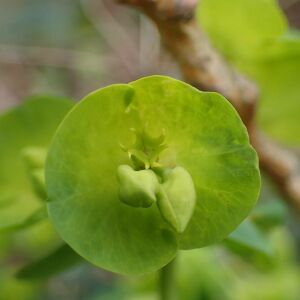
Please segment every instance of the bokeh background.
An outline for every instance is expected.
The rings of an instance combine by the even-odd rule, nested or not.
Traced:
[[[103,0],[0,0],[0,113],[12,108],[33,95],[63,96],[78,101],[89,92],[112,83],[128,82],[149,74],[161,74],[181,78],[180,72],[176,64],[160,43],[159,33],[149,20],[132,9]],[[286,205],[284,200],[268,178],[264,176],[262,192],[258,206],[251,218],[259,229],[259,234],[250,230],[245,232],[248,240],[253,239],[252,246],[227,241],[209,248],[184,252],[179,255],[177,280],[179,299],[194,300],[300,300],[300,230],[298,218]],[[271,136],[295,149],[300,145],[299,129],[291,132],[290,128],[300,123],[289,118],[275,126],[272,122],[282,114],[287,118],[292,109],[294,119],[300,118],[300,0],[282,0],[278,2],[269,0],[253,0],[264,4],[269,3],[273,10],[271,19],[264,20],[262,11],[247,14],[247,0],[230,0],[231,5],[236,5],[240,23],[233,25],[241,28],[253,25],[258,35],[268,27],[273,28],[273,14],[289,27],[282,39],[288,40],[287,45],[271,53],[264,66],[271,73],[265,73],[252,64],[263,58],[244,51],[254,40],[252,30],[238,33],[242,38],[230,47],[232,34],[225,31],[224,38],[218,37],[218,28],[230,28],[230,12],[226,11],[227,17],[221,18],[215,30],[213,16],[222,16],[223,11],[209,8],[211,23],[204,17],[199,6],[199,22],[205,22],[204,27],[214,43],[232,63],[261,85],[264,101],[270,105],[261,107],[259,121]],[[41,299],[45,300],[156,299],[157,273],[136,278],[125,278],[95,268],[87,263],[81,262],[62,272],[46,278],[25,279],[16,278],[15,273],[26,264],[52,252],[59,244],[56,234],[48,221],[44,221],[12,235],[0,234],[0,300],[22,300]],[[293,104],[289,107],[280,111],[278,103],[272,104],[273,98],[288,92],[292,93]],[[216,0],[202,0],[207,10],[211,1],[217,4]],[[285,91],[275,89],[282,85]],[[286,107],[289,99],[283,99]],[[268,51],[274,49],[268,45]]]

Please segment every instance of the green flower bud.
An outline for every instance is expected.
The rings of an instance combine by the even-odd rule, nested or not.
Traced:
[[[159,183],[157,178],[154,172],[150,169],[146,170],[141,170],[137,171],[133,170],[130,166],[126,165],[122,165],[118,167],[117,173],[117,177],[119,182],[119,197],[121,201],[128,205],[135,207],[142,207],[146,208],[151,206],[153,202],[156,202],[156,192],[158,189]]]
[[[40,169],[36,169],[31,172],[31,177],[32,185],[36,194],[43,200],[47,200],[47,196],[46,189],[45,181],[44,168],[38,168]]]
[[[27,168],[28,175],[30,178],[33,190],[40,199],[45,200],[47,199],[47,196],[45,183],[44,168],[46,157],[47,152],[45,148],[33,147],[28,147],[23,149],[22,149],[21,153]]]
[[[195,207],[196,201],[196,194],[194,184],[192,179],[190,175],[184,168],[180,167],[176,167],[168,171],[164,176],[164,183],[162,184],[160,192],[158,194],[158,200],[157,204],[160,210],[162,215],[169,223],[178,233],[182,233],[185,229],[188,223],[192,216]]]
[[[21,153],[25,163],[29,170],[30,170],[38,168],[43,168],[45,163],[47,152],[45,148],[35,147],[27,147],[22,149]]]

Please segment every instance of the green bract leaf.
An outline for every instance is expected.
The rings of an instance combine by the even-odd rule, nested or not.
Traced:
[[[270,258],[274,254],[272,249],[266,237],[259,230],[254,224],[247,220],[246,220],[233,232],[229,236],[229,237],[225,239],[224,243],[231,249],[241,255],[245,255],[249,258],[250,255],[260,255],[264,258]]]
[[[26,219],[22,219],[17,222],[18,221],[14,221],[10,223],[12,224],[6,224],[0,227],[0,232],[3,233],[8,233],[23,229],[28,227],[34,224],[46,219],[48,216],[46,206],[42,205],[44,206],[39,207],[37,210],[32,212]],[[16,209],[14,206],[11,208]]]
[[[89,95],[75,107],[62,123],[57,132],[49,151],[46,166],[46,182],[49,199],[49,214],[54,224],[64,240],[81,255],[98,266],[120,273],[135,274],[153,271],[168,263],[175,255],[177,250],[202,247],[223,239],[245,218],[255,203],[258,196],[260,180],[256,153],[249,144],[247,132],[238,115],[226,99],[215,93],[203,93],[182,82],[164,76],[154,76],[141,79],[130,84],[114,85],[104,88]],[[130,165],[139,172],[144,172],[143,168],[149,170],[151,179],[143,177],[145,189],[133,182],[139,177],[130,170],[130,182],[124,181],[131,186],[126,191],[126,198],[131,193],[135,196],[142,191],[144,205],[134,205],[138,200],[123,202],[119,197],[120,183],[117,179],[117,173],[120,165]],[[157,179],[159,187],[163,189],[171,206],[167,208],[154,204],[160,196],[154,174]],[[127,153],[132,147],[142,153],[139,157],[139,164]],[[147,132],[142,139],[136,139],[135,132]],[[180,214],[181,200],[187,205]],[[196,205],[193,204],[193,187],[196,194]],[[178,221],[179,231],[174,225]],[[178,168],[185,171],[177,173]],[[185,228],[181,234],[177,233]]]
[[[9,111],[0,117],[0,219],[0,228],[3,229],[17,227],[23,224],[28,224],[27,221],[32,220],[30,217],[42,204],[34,192],[24,157],[31,157],[29,165],[33,167],[41,166],[44,155],[40,152],[25,151],[24,149],[29,146],[38,147],[47,147],[59,123],[73,104],[69,101],[59,98],[45,97],[35,97],[26,101],[18,107]],[[41,178],[40,174],[34,174],[36,179]]]
[[[198,17],[204,28],[208,33],[214,44],[220,49],[229,57],[235,61],[239,58],[243,57],[256,55],[264,51],[264,47],[270,45],[270,43],[285,31],[287,27],[287,22],[283,14],[278,5],[276,0],[228,0],[224,1],[216,0],[202,0],[198,10]]]
[[[46,279],[51,276],[56,275],[78,264],[83,262],[83,259],[67,245],[65,243],[54,251],[48,255],[23,267],[17,272],[16,276],[21,279],[30,279],[41,280]]]
[[[258,120],[260,124],[272,138],[293,146],[300,146],[300,136],[297,129],[300,128],[299,108],[300,94],[299,76],[300,72],[300,37],[291,38],[287,38],[282,37],[267,50],[263,58],[254,63],[252,61],[240,63],[241,67],[256,80],[261,90],[261,99],[258,114]]]
[[[288,209],[284,204],[282,199],[274,198],[273,201],[264,203],[260,203],[255,209],[251,216],[251,218],[256,225],[261,229],[263,230],[267,230],[272,229],[277,226],[284,225],[286,221],[287,219],[288,221]]]

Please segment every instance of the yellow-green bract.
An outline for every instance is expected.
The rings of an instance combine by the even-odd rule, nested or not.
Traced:
[[[151,76],[126,84],[112,85],[90,94],[75,106],[60,125],[50,147],[46,164],[46,182],[49,200],[48,208],[50,217],[63,239],[82,256],[97,266],[116,272],[126,274],[138,274],[157,270],[173,259],[179,249],[199,248],[222,240],[242,222],[256,202],[260,186],[260,178],[256,153],[249,144],[247,132],[237,113],[225,98],[215,93],[204,93],[180,81],[161,76]],[[186,213],[186,218],[180,218],[180,223],[185,230],[179,234],[165,216],[167,212],[152,204],[149,190],[145,201],[151,200],[145,207],[133,207],[120,201],[120,183],[117,177],[118,168],[122,165],[128,165],[137,169],[149,168],[159,174],[160,167],[172,170],[179,167],[187,173],[175,174],[175,179],[181,176],[191,176],[196,194],[196,203],[191,217]],[[142,152],[139,142],[134,144],[135,138],[132,128],[136,131],[146,129],[149,136],[159,137],[163,132],[164,144],[159,155],[152,149]],[[133,145],[139,148],[136,152],[135,160],[131,161],[122,145]],[[177,189],[171,182],[164,186],[170,198]],[[156,141],[147,135],[148,142]],[[173,203],[181,200],[172,198]],[[136,200],[128,204],[137,204]],[[155,161],[147,162],[154,157]]]

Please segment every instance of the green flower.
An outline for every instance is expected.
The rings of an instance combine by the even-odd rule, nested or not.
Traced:
[[[49,200],[48,205],[50,217],[63,239],[82,256],[99,267],[123,274],[138,274],[157,270],[172,260],[179,249],[190,249],[202,247],[220,241],[236,228],[249,213],[257,199],[260,186],[260,178],[256,153],[250,145],[247,132],[237,113],[227,100],[218,94],[201,92],[182,82],[164,76],[150,76],[128,84],[113,85],[92,93],[76,105],[64,120],[57,131],[49,150],[46,165],[46,182]]]

